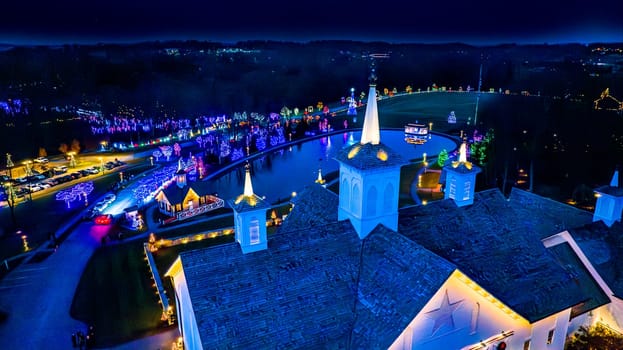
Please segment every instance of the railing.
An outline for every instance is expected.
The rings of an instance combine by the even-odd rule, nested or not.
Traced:
[[[149,244],[144,242],[144,253],[148,262],[150,272],[154,281],[163,311],[162,320],[168,320],[171,325],[171,320],[172,310],[169,304],[169,301],[166,295],[166,292],[156,266],[155,261],[151,252],[149,249]]]
[[[224,207],[224,200],[220,198],[215,198],[214,202],[191,209],[185,210],[177,213],[177,220],[183,220],[187,218],[201,214],[220,208]]]

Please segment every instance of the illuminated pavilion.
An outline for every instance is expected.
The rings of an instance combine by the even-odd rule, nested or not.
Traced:
[[[236,242],[182,253],[167,272],[174,285],[179,325],[187,349],[265,348],[392,349],[563,349],[566,337],[581,326],[601,322],[620,332],[623,321],[623,278],[617,273],[623,244],[615,245],[612,237],[623,240],[623,226],[616,221],[610,228],[601,221],[592,222],[592,214],[522,190],[513,189],[508,199],[497,189],[474,193],[474,181],[477,171],[467,160],[463,148],[457,164],[450,164],[445,178],[457,186],[454,196],[425,205],[398,209],[397,182],[402,159],[380,142],[374,84],[371,84],[361,142],[343,150],[336,158],[340,163],[340,196],[317,184],[312,184],[294,198],[292,211],[275,234],[265,237],[260,228],[268,208],[252,190],[251,179],[247,173],[244,193],[230,202],[236,213]]]
[[[160,212],[170,218],[164,221],[169,222],[186,219],[194,216],[199,215],[224,206],[224,201],[216,196],[214,189],[211,183],[201,181],[189,182],[187,180],[186,172],[181,165],[181,159],[175,177],[175,185],[170,185],[158,192],[155,196],[158,206]]]

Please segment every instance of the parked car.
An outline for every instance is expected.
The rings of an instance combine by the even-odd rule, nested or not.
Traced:
[[[50,186],[54,186],[58,184],[59,183],[58,179],[52,178],[50,178],[42,182],[43,183],[49,184]]]
[[[54,167],[53,169],[56,174],[59,174],[67,172],[68,170],[67,166],[56,166],[58,167]]]
[[[32,193],[40,191],[44,189],[43,187],[38,184],[31,184],[30,186],[29,184],[29,189]]]
[[[24,184],[28,182],[28,179],[25,177],[19,177],[21,178],[16,178],[14,179],[16,183],[20,184]]]
[[[112,193],[108,193],[110,194],[106,194],[103,198],[102,201],[104,201],[110,204],[111,203],[116,200],[116,195]]]
[[[98,174],[100,171],[101,170],[97,167],[91,167],[93,168],[89,168],[85,170],[87,171],[91,174]]]
[[[34,161],[36,163],[47,163],[50,161],[47,158],[43,157],[37,157],[39,158],[35,158]]]
[[[110,203],[103,201],[98,201],[93,208],[95,211],[100,212],[104,210],[108,205]]]
[[[110,214],[104,214],[102,215],[97,215],[94,219],[94,223],[98,225],[108,225],[112,223],[112,215]]]

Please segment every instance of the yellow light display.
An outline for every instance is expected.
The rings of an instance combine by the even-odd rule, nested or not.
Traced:
[[[454,273],[458,280],[459,280],[469,287],[484,298],[513,319],[525,322],[527,325],[530,322],[515,312],[509,307],[500,301],[481,287],[467,276],[456,269]]]
[[[387,161],[388,157],[387,153],[384,150],[380,149],[379,151],[378,149],[377,155],[376,155],[379,160],[383,161]]]
[[[354,158],[358,153],[360,149],[360,147],[361,146],[357,145],[350,150],[347,157],[350,159]]]

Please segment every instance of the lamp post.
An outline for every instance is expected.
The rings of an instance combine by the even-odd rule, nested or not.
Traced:
[[[26,176],[32,176],[32,161],[28,160],[24,161],[21,163],[25,166],[25,170]]]
[[[70,159],[70,163],[69,165],[70,167],[74,167],[76,166],[75,155],[76,153],[72,151],[70,152],[68,152],[67,155],[69,155]]]
[[[103,159],[102,157],[98,157],[98,159],[100,162],[100,171],[102,172],[102,176],[104,174],[104,170]]]
[[[6,182],[4,185],[5,195],[6,193],[7,204],[9,207],[11,213],[11,217],[12,221],[14,227],[17,227],[16,217],[15,216],[14,209],[16,196],[11,182]]]
[[[119,172],[120,180],[121,184],[123,181],[123,172]]]
[[[151,156],[149,157],[150,161],[150,164],[153,168],[154,163],[153,162],[153,156]]]
[[[6,165],[7,169],[8,167],[9,173],[9,177],[12,178],[12,169],[14,166],[14,164],[11,158],[11,154],[10,153],[6,153],[6,160],[7,158]]]

